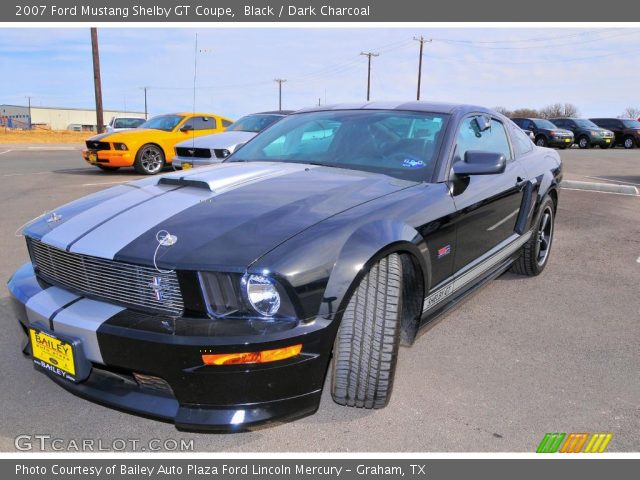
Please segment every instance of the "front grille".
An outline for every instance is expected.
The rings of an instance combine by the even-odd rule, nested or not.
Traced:
[[[86,145],[88,149],[93,150],[110,150],[110,145],[108,142],[92,141],[86,141]]]
[[[185,309],[176,272],[162,273],[153,268],[109,260],[91,256],[68,252],[55,248],[36,240],[29,239],[31,255],[37,274],[44,280],[54,285],[58,285],[97,299],[103,299],[118,304],[156,313],[163,313],[179,317]]]
[[[211,150],[203,148],[194,148],[176,147],[176,152],[178,156],[183,157],[208,158],[211,158]]]

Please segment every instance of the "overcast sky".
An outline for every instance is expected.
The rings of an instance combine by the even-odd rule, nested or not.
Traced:
[[[336,28],[131,29],[105,28],[99,30],[104,103],[106,109],[144,110],[142,86],[148,86],[149,111],[153,114],[193,109],[194,52],[196,32],[198,37],[196,109],[236,118],[247,113],[277,108],[277,86],[273,78],[287,78],[283,88],[283,107],[294,109],[315,104],[366,100],[366,57],[358,55],[362,50],[381,53],[372,62],[372,100],[415,100],[419,44],[411,39],[418,34],[434,40],[424,46],[422,99],[496,106],[538,108],[557,101],[575,103],[583,116],[617,116],[628,106],[640,107],[640,29],[584,29],[360,28],[356,29]],[[50,29],[0,29],[0,103],[25,104],[27,94],[37,106],[94,107],[93,84],[89,28]]]

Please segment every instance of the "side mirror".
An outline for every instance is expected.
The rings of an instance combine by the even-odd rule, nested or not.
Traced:
[[[192,125],[188,124],[187,124],[180,128],[181,133],[182,132],[188,132],[192,130],[194,130],[193,129]]]
[[[504,172],[506,167],[506,159],[504,155],[500,153],[487,152],[481,151],[466,151],[464,161],[459,161],[453,164],[453,173],[459,177],[463,177],[473,175],[486,175],[499,174]]]

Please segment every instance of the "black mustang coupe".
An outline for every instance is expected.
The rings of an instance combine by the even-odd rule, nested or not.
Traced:
[[[307,415],[317,410],[327,372],[334,401],[351,407],[382,408],[390,401],[399,346],[413,344],[419,330],[486,282],[509,269],[523,275],[539,275],[549,261],[562,165],[556,151],[535,146],[526,134],[506,117],[482,107],[421,102],[352,104],[306,110],[290,115],[255,137],[221,164],[187,172],[175,172],[110,188],[66,205],[34,220],[23,230],[31,261],[20,268],[8,282],[16,313],[25,333],[24,350],[38,369],[72,393],[117,408],[172,421],[181,429],[243,430],[260,423]]]

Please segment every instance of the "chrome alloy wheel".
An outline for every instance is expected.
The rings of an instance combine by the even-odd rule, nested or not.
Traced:
[[[141,164],[143,168],[147,173],[152,174],[157,173],[163,166],[163,156],[161,151],[155,146],[150,145],[143,147],[141,154]]]
[[[538,230],[536,233],[537,238],[536,245],[536,261],[539,266],[543,266],[546,262],[550,251],[553,233],[553,212],[552,208],[548,206],[543,213],[540,221]]]

